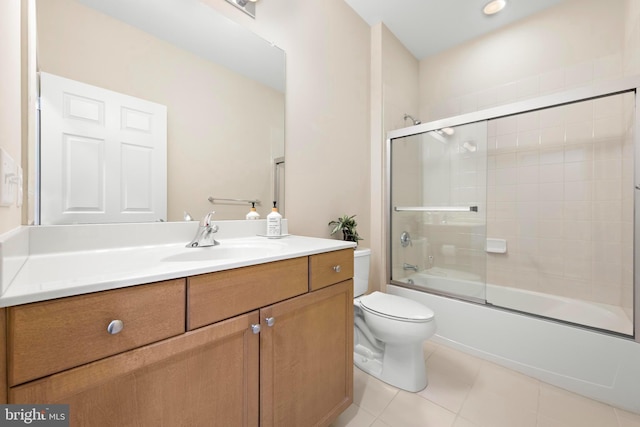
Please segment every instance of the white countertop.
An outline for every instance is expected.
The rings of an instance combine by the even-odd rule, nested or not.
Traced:
[[[297,236],[288,236],[276,239],[254,236],[249,237],[219,238],[219,246],[200,248],[188,248],[184,246],[189,239],[176,243],[98,248],[87,250],[73,250],[30,253],[0,298],[0,307],[4,307],[33,302],[178,278],[310,255],[354,247],[354,242]]]

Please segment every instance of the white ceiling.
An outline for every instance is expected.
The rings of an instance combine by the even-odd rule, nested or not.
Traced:
[[[382,21],[389,29],[418,60],[422,59],[507,25],[560,3],[565,0],[507,0],[507,5],[503,11],[493,16],[485,16],[481,10],[489,0],[344,0],[370,25],[374,25]]]

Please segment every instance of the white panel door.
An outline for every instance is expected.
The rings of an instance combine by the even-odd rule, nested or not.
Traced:
[[[41,104],[40,176],[41,182],[41,224],[53,224],[135,222],[166,220],[167,165],[167,111],[165,106],[43,72],[40,76]]]

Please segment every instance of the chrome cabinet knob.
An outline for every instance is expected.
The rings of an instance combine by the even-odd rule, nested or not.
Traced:
[[[113,335],[117,334],[123,330],[124,326],[124,325],[123,321],[119,320],[112,320],[109,324],[107,328],[107,332],[112,335]]]
[[[332,269],[337,273],[341,272],[341,266],[339,265],[335,265],[337,266],[333,266]]]
[[[273,317],[267,317],[265,319],[267,326],[272,327],[275,323],[275,318]]]
[[[261,328],[259,324],[251,324],[251,330],[253,334],[258,334],[260,332]]]

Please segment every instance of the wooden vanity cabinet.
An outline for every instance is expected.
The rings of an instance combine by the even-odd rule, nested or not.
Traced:
[[[296,426],[327,426],[353,402],[353,280],[347,280],[320,290],[273,305],[260,311],[262,325],[260,345],[260,375],[261,427]]]
[[[177,426],[191,427],[198,426],[258,426],[258,379],[259,335],[251,333],[251,324],[258,324],[258,312],[252,312],[159,342],[97,361],[10,389],[9,396],[10,403],[64,403],[70,405],[70,426],[116,427]]]
[[[8,309],[8,333],[7,354],[14,364],[9,363],[8,403],[66,403],[70,405],[71,426],[225,426],[301,427],[327,426],[351,404],[353,396],[353,250],[349,249],[191,277],[181,281],[147,285],[127,289],[177,286],[182,288],[183,319],[175,320],[184,331],[156,342],[113,354],[113,348],[74,359],[84,361],[88,356],[94,359],[70,368],[62,368],[42,362],[40,352],[36,372],[31,372],[24,363],[19,371],[15,369],[16,358],[21,357],[14,347],[19,333],[13,307]],[[92,312],[80,304],[83,300],[93,302],[91,295],[111,295],[117,291],[53,300],[51,304],[70,304],[82,313]],[[67,341],[68,345],[79,353],[84,353],[84,348]],[[318,276],[322,278],[322,286],[312,287]],[[60,359],[59,355],[51,354],[52,362]],[[155,311],[152,303],[144,310]],[[16,378],[37,378],[20,382]],[[46,370],[47,376],[35,377]]]
[[[187,278],[187,329],[191,330],[252,310],[308,292],[308,259],[304,257],[200,275]]]
[[[185,278],[146,285],[136,286],[17,306],[8,308],[9,333],[8,338],[8,378],[10,387],[103,358],[184,333],[185,329]],[[115,333],[108,333],[108,326],[115,321],[122,321],[122,331]]]

